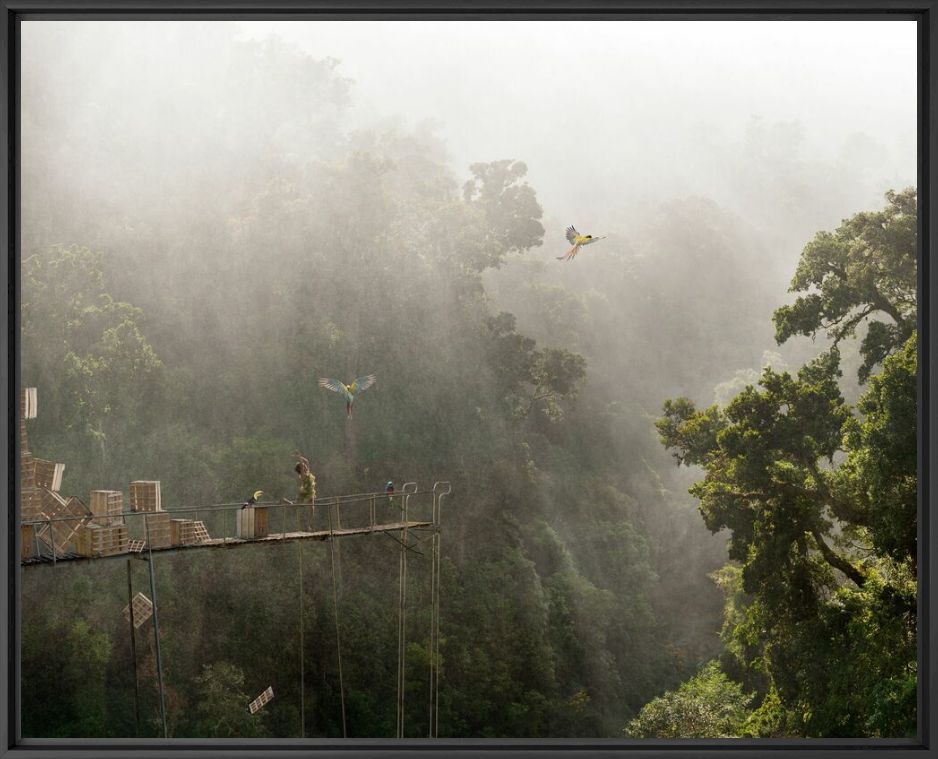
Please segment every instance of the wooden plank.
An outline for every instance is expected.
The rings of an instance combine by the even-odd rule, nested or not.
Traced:
[[[38,410],[37,399],[37,388],[33,387],[27,387],[23,389],[23,395],[21,405],[21,417],[25,419],[32,419],[37,417]]]

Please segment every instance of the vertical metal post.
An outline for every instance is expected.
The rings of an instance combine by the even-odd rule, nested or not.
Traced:
[[[397,738],[404,738],[406,675],[406,594],[407,572],[407,541],[408,533],[407,529],[409,498],[411,494],[417,490],[417,483],[411,482],[402,485],[402,512],[401,547],[399,563],[399,625],[398,676],[398,715]]]
[[[158,609],[153,558],[152,551],[152,545],[149,534],[149,523],[145,516],[145,529],[148,552],[149,579],[153,609],[153,621],[157,667],[158,684],[160,697],[160,711],[164,738],[168,738],[168,731],[165,704],[165,699],[161,653],[158,618]]]
[[[342,724],[343,738],[347,738],[347,727],[345,706],[344,687],[341,646],[341,637],[339,621],[339,595],[336,582],[336,544],[333,526],[333,517],[331,508],[328,512],[330,538],[329,536],[332,574],[334,613],[336,637],[338,672],[340,685],[340,697]]]
[[[341,556],[341,542],[333,542],[337,558],[338,595],[341,599],[344,595],[344,587]],[[340,503],[337,496],[334,501],[335,517],[335,530],[341,530],[340,511]],[[330,518],[330,529],[332,532],[331,523]]]
[[[139,690],[137,658],[135,636],[135,617],[133,603],[132,576],[132,563],[133,559],[127,559],[127,575],[128,593],[130,636],[131,652],[133,664],[134,690],[135,737],[139,737],[139,723],[140,719],[139,708]]]
[[[435,592],[432,602],[434,609],[433,617],[435,621],[434,648],[432,655],[434,662],[434,700],[433,737],[439,737],[439,706],[440,646],[440,598],[441,576],[441,511],[443,497],[451,493],[452,488],[449,482],[434,484],[434,493],[437,493],[437,485],[442,485],[436,500],[436,511],[434,519],[434,524],[436,579]]]
[[[300,691],[301,737],[305,738],[305,683],[304,618],[303,559],[303,540],[297,540],[299,575],[299,642],[300,676],[301,686]],[[296,516],[299,522],[299,511]]]
[[[52,521],[51,517],[48,521],[49,537],[52,553],[53,565],[55,566],[56,562],[57,554],[53,529]]]
[[[434,530],[431,534],[431,561],[430,596],[430,630],[428,650],[429,672],[429,699],[428,722],[428,738],[433,738],[433,724],[434,686],[435,685],[434,670],[435,608],[434,604],[436,585],[436,565],[435,561],[437,497],[436,486],[434,486],[432,494],[431,511],[431,522]]]

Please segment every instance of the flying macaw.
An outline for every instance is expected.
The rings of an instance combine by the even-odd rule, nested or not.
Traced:
[[[356,397],[362,392],[371,387],[376,381],[376,375],[372,374],[358,377],[352,383],[347,385],[339,380],[330,378],[321,378],[319,381],[319,387],[344,395],[346,400],[347,418],[351,418],[352,412],[352,406]]]
[[[578,253],[581,247],[588,245],[605,238],[605,236],[595,237],[591,235],[580,235],[572,225],[566,228],[565,233],[567,239],[573,246],[565,255],[557,257],[557,260],[569,260],[575,257]]]
[[[253,506],[263,495],[263,491],[257,489],[242,505],[242,509],[248,508]]]

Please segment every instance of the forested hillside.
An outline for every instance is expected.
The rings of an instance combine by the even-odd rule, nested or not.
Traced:
[[[223,32],[200,39],[201,74],[167,85],[156,68],[145,68],[132,93],[121,90],[65,35],[32,49],[70,60],[69,77],[45,79],[23,71],[22,383],[38,388],[40,413],[28,426],[35,453],[66,464],[63,492],[83,496],[97,488],[123,489],[133,479],[160,479],[165,509],[240,501],[259,488],[274,498],[295,497],[294,450],[309,456],[321,495],[382,490],[385,482],[450,480],[454,489],[444,512],[440,736],[619,736],[632,719],[646,719],[634,734],[667,733],[641,707],[695,677],[720,677],[710,660],[719,657],[743,700],[733,734],[754,709],[765,716],[756,734],[896,734],[909,726],[909,589],[915,578],[909,460],[897,463],[886,453],[915,409],[891,394],[914,380],[914,302],[901,302],[902,329],[869,330],[862,352],[844,347],[845,362],[866,360],[856,410],[839,396],[836,352],[792,376],[765,371],[762,390],[743,389],[757,367],[783,364],[770,317],[784,295],[759,268],[766,247],[755,223],[703,197],[660,204],[639,226],[616,222],[601,256],[563,266],[552,259],[557,232],[548,228],[522,156],[483,156],[469,167],[452,167],[441,139],[423,127],[346,128],[355,88],[335,61],[311,58],[275,41],[240,42]],[[304,641],[306,736],[342,734],[328,543],[304,545],[302,597],[296,545],[181,553],[156,560],[170,735],[297,737],[301,731],[298,608],[307,610]],[[135,735],[124,561],[104,561],[23,572],[23,734],[28,737]],[[725,460],[726,430],[757,424],[767,393],[776,406],[824,393],[826,438],[759,487],[778,487],[777,476],[844,491],[760,543],[752,518],[721,513],[709,483]],[[340,611],[348,733],[357,737],[394,735],[398,545],[377,535],[342,542]],[[817,683],[803,683],[783,666],[820,636],[836,650],[852,625],[875,616],[878,626],[855,653],[864,662],[894,646],[887,689],[871,717],[856,704],[879,685],[848,694],[854,665],[829,656]],[[423,706],[427,687],[427,561],[411,560],[407,697]],[[823,333],[828,321],[871,304],[863,292],[851,303],[778,312],[778,335]],[[142,736],[161,734],[152,644],[140,643]],[[865,582],[844,582],[842,568],[803,542],[816,528],[831,539],[858,542],[873,558],[845,553]],[[319,376],[349,378],[374,371],[379,379],[347,420],[341,399],[316,387]],[[407,709],[406,736],[426,735],[426,709]],[[245,704],[272,683],[277,698],[256,716]],[[907,288],[913,274],[903,249],[889,279]],[[809,692],[836,675],[843,701]],[[788,346],[787,361],[806,362],[819,346]],[[659,441],[659,429],[667,445],[700,471],[679,470]],[[790,574],[758,566],[773,556],[790,556]],[[880,491],[905,521],[896,522],[876,509]],[[667,424],[654,428],[664,398],[692,396],[667,407]],[[807,252],[797,275],[815,285],[826,275],[807,271]],[[703,418],[709,432],[689,440],[687,430]],[[915,196],[897,196],[907,220]],[[760,456],[790,450],[775,440]],[[97,84],[94,99],[78,92],[89,81]],[[894,493],[894,467],[906,478]]]

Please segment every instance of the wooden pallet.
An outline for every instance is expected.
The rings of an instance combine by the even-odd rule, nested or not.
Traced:
[[[103,526],[92,523],[83,526],[79,529],[74,540],[75,552],[83,556],[110,556],[127,552],[128,544],[128,529],[126,525],[110,526]]]
[[[160,481],[134,481],[129,484],[130,506],[132,511],[139,512],[157,512],[162,511],[161,504]]]
[[[93,490],[90,494],[90,510],[94,517],[95,522],[104,526],[115,526],[125,523],[122,515],[123,507],[123,492],[113,490]]]
[[[201,543],[211,538],[203,522],[187,519],[170,519],[171,535],[171,543],[173,546],[184,545],[193,545]]]
[[[271,685],[265,690],[259,696],[250,703],[248,708],[251,714],[253,714],[260,710],[265,704],[272,700],[274,695],[272,687]]]
[[[135,629],[139,629],[152,615],[153,611],[153,605],[150,599],[140,591],[132,598],[133,612],[133,624]],[[130,605],[123,607],[122,614],[125,620],[130,621]]]

